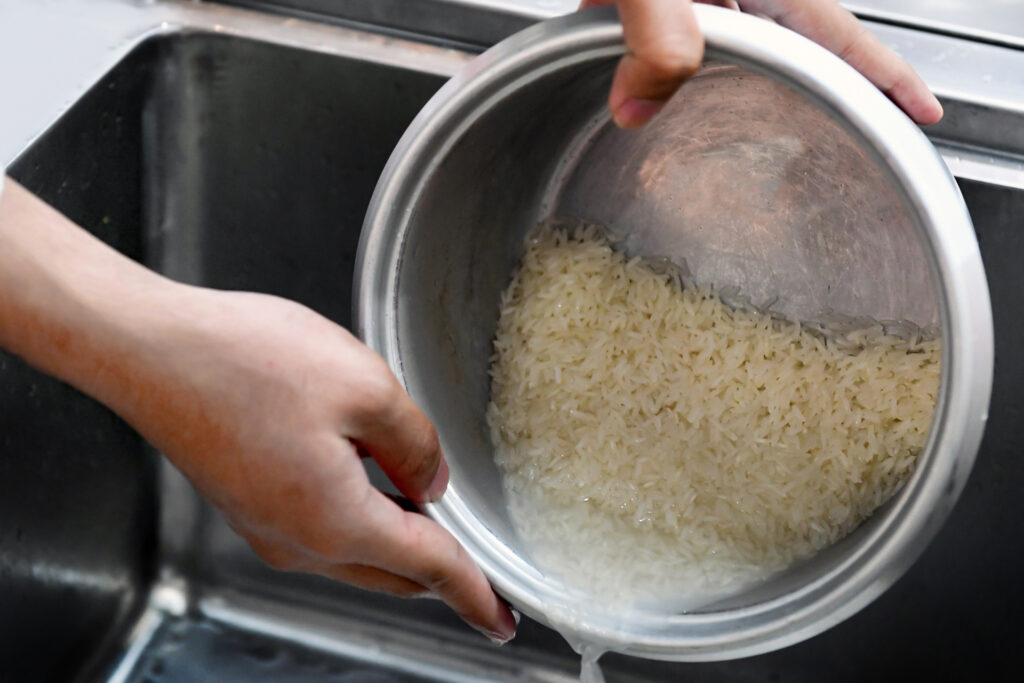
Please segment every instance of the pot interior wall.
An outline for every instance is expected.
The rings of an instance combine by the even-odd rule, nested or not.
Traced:
[[[451,470],[453,486],[488,529],[518,554],[525,555],[508,518],[486,419],[490,388],[488,371],[501,296],[520,258],[525,234],[550,212],[598,222],[627,251],[674,261],[698,281],[792,319],[862,326],[865,318],[909,323],[938,334],[939,300],[917,222],[899,186],[870,150],[813,101],[769,77],[713,61],[678,94],[652,125],[640,131],[620,131],[607,117],[604,104],[615,61],[607,60],[553,73],[493,103],[434,165],[416,198],[399,268],[396,305],[400,361],[409,392],[437,426]],[[844,541],[778,577],[711,610],[767,601],[835,568],[885,514],[881,512]]]

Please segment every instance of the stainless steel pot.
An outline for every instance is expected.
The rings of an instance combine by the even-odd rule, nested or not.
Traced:
[[[378,185],[365,221],[356,276],[358,321],[363,339],[385,357],[407,390],[437,426],[451,470],[451,485],[444,499],[426,510],[461,541],[503,595],[527,614],[599,646],[640,656],[680,660],[713,660],[750,655],[801,641],[852,615],[890,586],[919,554],[951,511],[971,468],[984,426],[992,379],[993,335],[987,284],[972,226],[955,182],[922,132],[860,75],[820,47],[767,21],[707,6],[695,7],[707,43],[706,65],[652,125],[640,132],[621,132],[610,123],[605,105],[611,74],[625,47],[614,11],[583,12],[536,25],[488,50],[438,92],[402,137]],[[844,540],[763,585],[691,613],[616,613],[596,604],[572,604],[565,586],[531,563],[508,520],[485,418],[489,389],[488,366],[500,295],[517,263],[526,231],[550,213],[574,215],[601,222],[625,249],[684,262],[696,280],[803,320],[893,320],[918,325],[943,338],[943,374],[932,432],[912,478],[894,498]]]

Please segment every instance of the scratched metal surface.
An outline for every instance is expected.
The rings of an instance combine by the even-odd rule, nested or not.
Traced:
[[[842,4],[862,17],[883,19],[895,22],[1004,43],[1024,46],[1024,2],[1017,0],[853,0]]]

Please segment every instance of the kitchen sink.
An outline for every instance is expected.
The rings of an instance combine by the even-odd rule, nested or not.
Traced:
[[[555,633],[526,619],[515,642],[499,650],[471,632],[439,602],[400,600],[266,567],[172,468],[112,413],[72,389],[0,352],[0,680],[7,681],[272,681],[574,680],[580,660]],[[17,159],[10,175],[85,228],[132,258],[173,278],[202,286],[268,292],[298,301],[350,328],[352,274],[362,218],[378,176],[405,127],[446,77],[416,62],[362,57],[209,31],[168,29],[142,40]],[[990,282],[996,329],[996,372],[989,427],[975,468],[957,508],[937,538],[904,578],[864,611],[823,635],[776,653],[724,663],[674,664],[609,655],[602,660],[609,680],[821,681],[1010,678],[1017,668],[1015,654],[1024,637],[1015,619],[1024,608],[1024,505],[1019,503],[1024,486],[1024,364],[1015,350],[1024,336],[1019,302],[1024,276],[1024,188],[964,178],[960,183],[975,222]],[[956,130],[946,127],[942,144],[956,144]]]

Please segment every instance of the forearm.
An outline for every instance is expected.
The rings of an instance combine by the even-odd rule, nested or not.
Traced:
[[[137,390],[139,351],[145,344],[147,318],[151,318],[169,283],[100,242],[8,178],[0,202],[0,346],[45,372],[55,375],[116,409],[129,400],[133,390]]]
[[[267,295],[214,291],[173,283],[114,252],[9,180],[0,202],[0,344],[47,373],[55,374],[114,409],[186,474],[266,560],[279,567],[314,572],[365,587],[408,596],[435,590],[472,625],[493,639],[505,641],[515,633],[515,619],[452,536],[427,518],[406,512],[370,485],[358,451],[374,457],[403,493],[415,500],[436,500],[443,492],[448,478],[434,430],[381,360],[342,328],[300,305]]]

